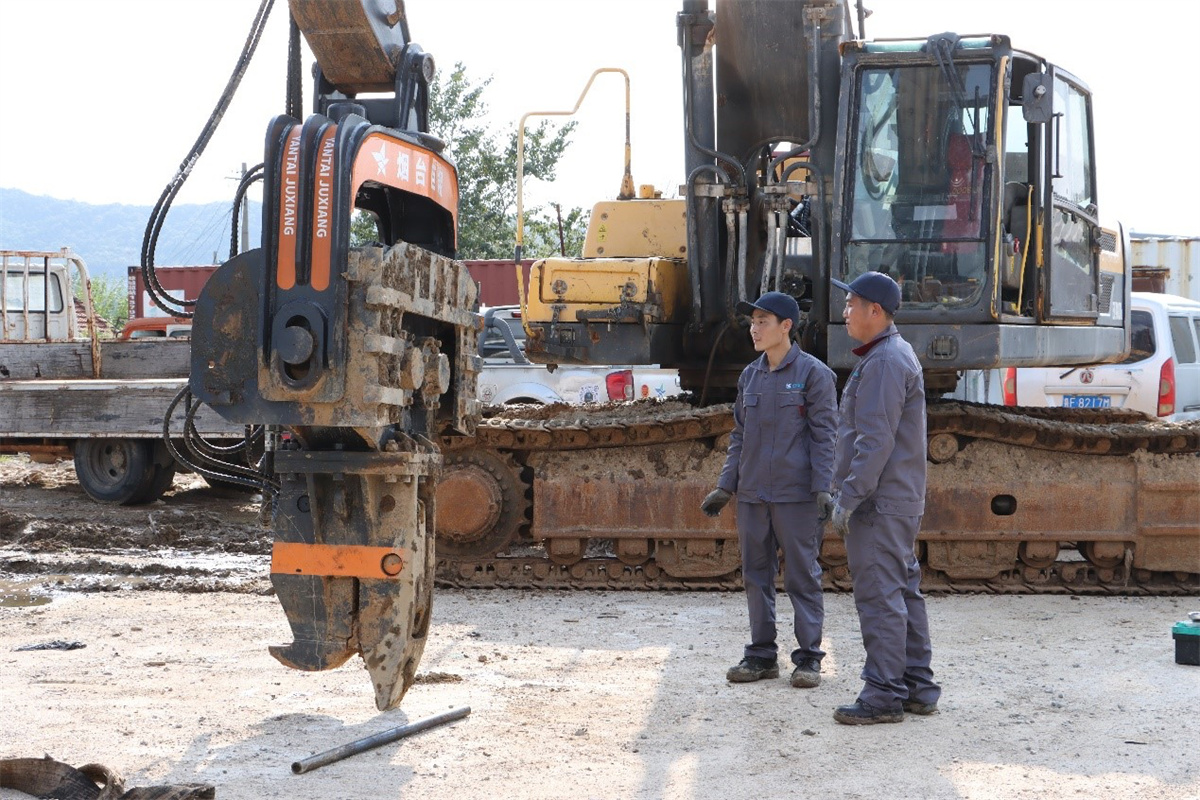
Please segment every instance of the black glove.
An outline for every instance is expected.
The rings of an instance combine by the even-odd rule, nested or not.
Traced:
[[[831,493],[822,491],[817,493],[816,498],[816,502],[818,510],[818,521],[823,522],[829,519],[835,505]]]
[[[843,507],[839,503],[834,506],[832,513],[832,524],[834,532],[844,539],[848,536],[849,530],[849,523],[852,511],[848,510]]]
[[[718,488],[708,494],[701,504],[700,508],[708,517],[716,517],[732,498],[732,494],[724,489]]]

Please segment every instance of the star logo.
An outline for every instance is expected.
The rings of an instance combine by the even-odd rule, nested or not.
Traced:
[[[386,175],[386,168],[388,163],[386,143],[382,143],[378,151],[372,153],[377,165],[377,174],[382,175]]]

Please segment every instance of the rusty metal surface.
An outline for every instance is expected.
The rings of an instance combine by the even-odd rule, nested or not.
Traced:
[[[1116,411],[1085,413],[1047,409],[1028,412],[947,402],[929,407],[929,434],[941,438],[938,463],[929,465],[929,495],[920,542],[929,586],[948,591],[1098,591],[1136,593],[1200,589],[1200,424],[1141,423],[1137,415]],[[675,401],[593,409],[536,407],[496,411],[478,427],[475,450],[513,457],[532,471],[533,521],[513,551],[440,556],[439,580],[453,586],[541,586],[670,588],[682,581],[708,588],[737,588],[736,531],[732,513],[713,520],[700,514],[697,507],[719,472],[731,419],[728,405],[697,409]],[[820,558],[829,588],[849,588],[844,544],[827,535]],[[446,439],[443,445],[462,446],[465,439]],[[531,557],[521,547],[532,547],[543,555]]]
[[[529,523],[528,485],[523,477],[523,468],[515,463],[511,457],[492,450],[471,448],[449,452],[446,456],[436,491],[438,514],[437,525],[438,553],[451,556],[484,556],[503,550],[516,541],[521,528]]]
[[[290,10],[328,80],[347,94],[394,90],[395,67],[390,50],[406,45],[407,34],[402,23],[404,17],[403,0],[288,0]]]
[[[276,542],[294,545],[352,546],[384,549],[406,554],[405,567],[397,575],[374,578],[273,572],[271,580],[292,628],[293,643],[269,648],[273,656],[290,667],[309,671],[331,669],[361,653],[374,685],[377,708],[384,711],[397,706],[414,678],[428,627],[432,585],[433,547],[428,532],[434,505],[426,486],[428,462],[413,458],[406,470],[402,461],[377,453],[378,459],[387,461],[387,469],[372,469],[370,454],[352,453],[340,471],[325,471],[336,459],[337,453],[323,453],[320,471],[283,473],[273,518]],[[303,457],[305,452],[286,454]]]

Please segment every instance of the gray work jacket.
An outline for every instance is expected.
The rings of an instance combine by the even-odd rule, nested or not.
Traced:
[[[833,487],[840,492],[838,503],[849,511],[870,500],[879,513],[908,516],[923,515],[926,486],[926,409],[922,370],[912,348],[892,324],[875,340],[853,351],[861,357],[844,388],[841,400]]]
[[[726,459],[717,486],[736,495],[739,501],[757,503],[812,502],[817,491],[829,491],[833,468],[833,449],[837,426],[835,376],[831,369],[793,344],[779,366],[771,371],[765,354],[746,367],[739,378],[737,399],[734,408],[735,427],[731,433]]]

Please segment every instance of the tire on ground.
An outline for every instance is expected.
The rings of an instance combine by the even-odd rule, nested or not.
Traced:
[[[154,442],[134,439],[82,439],[76,441],[74,448],[74,461],[78,483],[88,496],[100,502],[134,505],[147,502],[159,473],[154,456]]]

